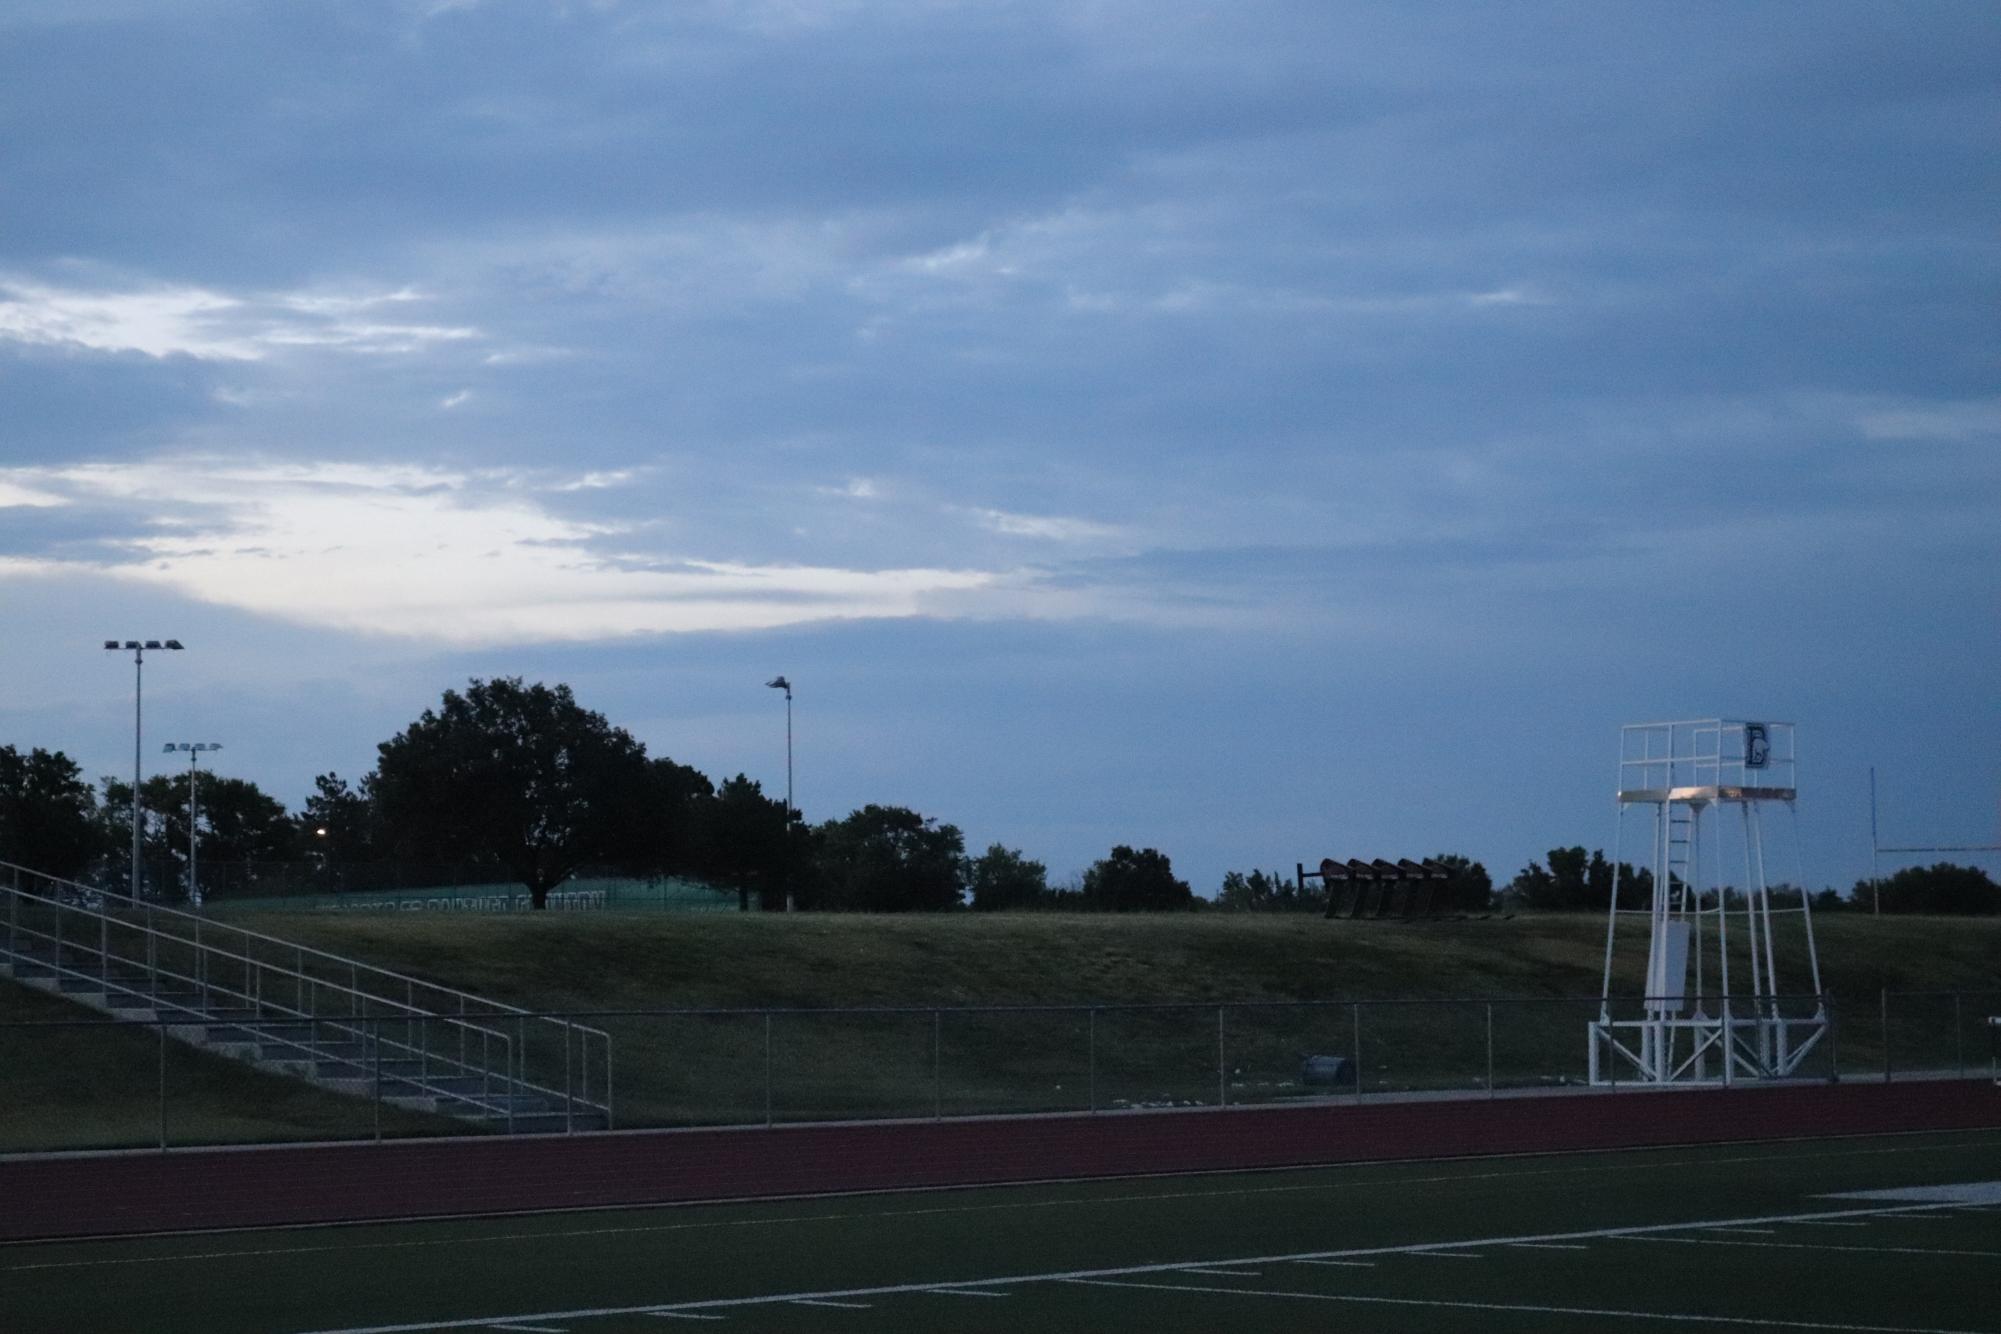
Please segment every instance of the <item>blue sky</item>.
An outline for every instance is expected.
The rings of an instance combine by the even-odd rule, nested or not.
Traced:
[[[130,773],[131,669],[102,638],[179,636],[190,648],[148,667],[147,764],[165,740],[220,740],[223,766],[295,805],[319,771],[365,772],[379,742],[471,675],[558,679],[662,755],[783,787],[783,712],[769,675],[796,682],[799,804],[816,821],[873,801],[906,804],[1044,860],[1060,881],[1117,843],[1159,846],[1203,893],[1228,869],[1461,849],[1505,876],[1553,844],[1611,845],[1619,724],[1718,714],[1798,723],[1805,877],[1844,886],[1868,870],[1867,768],[1879,767],[1885,842],[2000,842],[2001,297],[2001,14],[1967,3],[1375,5],[1161,0],[689,0],[685,3],[16,0],[0,21],[0,740],[65,749],[96,773]]]

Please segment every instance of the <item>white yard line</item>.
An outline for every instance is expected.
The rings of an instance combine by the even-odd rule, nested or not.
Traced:
[[[1814,1251],[2001,1258],[2001,1251],[1981,1250],[1960,1250],[1935,1247],[1873,1246],[1751,1241],[1732,1241],[1715,1238],[1660,1236],[1631,1236],[1614,1239],[1626,1241],[1805,1250]]]
[[[872,1309],[872,1305],[867,1303],[809,1299],[794,1299],[790,1304],[809,1306],[859,1310]]]
[[[1172,1274],[1194,1265],[1247,1266],[1334,1260],[1362,1260],[1378,1257],[1529,1243],[1571,1242],[1683,1232],[1726,1226],[1753,1226],[1819,1219],[1898,1217],[1937,1206],[1928,1204],[1881,1206],[1636,1226],[1498,1236],[1460,1240],[1215,1259],[1012,1275],[944,1282],[910,1283],[629,1306],[518,1313],[474,1318],[317,1330],[309,1334],[418,1334],[425,1331],[484,1328],[502,1322],[571,1320],[630,1315],[672,1316],[796,1302],[804,1299],[835,1300],[921,1292],[956,1292],[963,1296],[989,1288],[1051,1282]],[[1797,1325],[1801,1328],[1875,1330],[1879,1326]],[[1959,1331],[1915,1330],[1907,1334],[1963,1334]]]
[[[1290,1262],[1295,1264],[1337,1267],[1376,1267],[1376,1262],[1369,1260],[1349,1260],[1325,1258],[1300,1258]]]
[[[1573,1251],[1586,1251],[1590,1249],[1588,1245],[1576,1243],[1514,1242],[1507,1245],[1516,1248]]]
[[[492,1324],[489,1328],[511,1334],[569,1334],[564,1328],[518,1324]]]
[[[1765,1328],[1848,1332],[1852,1334],[1986,1334],[1978,1331],[1923,1327],[1871,1325],[1657,1312],[1640,1310],[1372,1296],[1203,1286],[1099,1279],[1072,1279],[1064,1281],[1082,1285],[1182,1293],[1197,1292],[1236,1296],[1253,1296],[1356,1304],[1574,1316],[1713,1325],[1730,1325]]]
[[[1183,1273],[1235,1277],[1262,1277],[1262,1271],[1211,1267],[1188,1266],[1178,1271]]]
[[[726,1319],[723,1316],[691,1312],[683,1312],[659,1310],[648,1310],[640,1313],[656,1318],[669,1319],[687,1319],[716,1321]]]
[[[1840,1220],[1798,1220],[1796,1225],[1803,1226],[1835,1227],[1850,1228],[1867,1228],[1870,1224],[1862,1221]]]
[[[1013,1293],[990,1291],[961,1284],[956,1285],[927,1287],[921,1290],[943,1295],[984,1298],[1003,1298],[1012,1297]]]
[[[1412,1255],[1433,1258],[1449,1258],[1459,1260],[1477,1260],[1485,1258],[1469,1251],[1459,1250],[1421,1249],[1408,1252]]]

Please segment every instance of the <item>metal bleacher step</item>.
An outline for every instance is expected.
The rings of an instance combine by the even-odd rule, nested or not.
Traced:
[[[609,1036],[564,1024],[563,1059],[551,1068],[546,1049],[529,1047],[521,1035],[536,1017],[508,1006],[174,908],[68,882],[62,896],[20,888],[26,869],[0,863],[15,883],[1,883],[0,975],[125,1021],[157,1026],[161,1036],[336,1092],[447,1116],[490,1130],[605,1129],[611,1121],[605,1106],[568,1097],[572,1034],[589,1034],[608,1070]],[[464,1016],[469,1010],[513,1021],[512,1034]],[[411,1004],[420,995],[442,996],[432,1011]],[[607,1088],[609,1075],[599,1073],[584,1084]]]

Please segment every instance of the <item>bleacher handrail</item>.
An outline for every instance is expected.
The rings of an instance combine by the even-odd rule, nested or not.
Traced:
[[[563,1029],[566,1068],[574,1034],[583,1035],[577,1049],[586,1073],[586,1090],[580,1097],[572,1088],[559,1091],[527,1078],[525,1044],[507,1040],[510,1082],[522,1088],[559,1096],[612,1118],[612,1036],[603,1029],[544,1014],[282,938],[44,872],[9,861],[0,861],[0,871],[8,874],[13,883],[0,883],[0,892],[13,908],[23,903],[43,904],[105,924],[129,925],[104,907],[114,901],[147,921],[138,928],[153,938],[194,948],[197,958],[218,957],[266,972],[404,1012],[403,1016],[458,1022],[477,1017],[533,1021]],[[296,968],[254,956],[247,944],[239,955],[202,936],[221,931],[244,942],[261,942],[293,955]],[[589,1097],[588,1072],[592,1038],[602,1053],[602,1102]],[[417,989],[458,1000],[458,1014],[427,1010],[415,1003]],[[307,957],[339,966],[350,977],[347,985],[304,971]],[[111,959],[107,945],[91,946],[29,929],[28,934],[98,954],[107,973]],[[361,976],[403,984],[404,999],[359,987]],[[19,887],[22,875],[58,890],[52,895],[37,895]],[[160,930],[160,918],[194,924],[189,935]],[[167,976],[205,988],[216,986],[206,978],[168,972]],[[15,912],[10,911],[8,926],[10,937],[20,932]],[[233,993],[217,986],[224,994],[251,1000],[249,993]],[[61,890],[69,890],[77,902],[63,902]],[[295,1011],[300,1018],[323,1018]],[[490,1032],[469,1024],[472,1031]]]

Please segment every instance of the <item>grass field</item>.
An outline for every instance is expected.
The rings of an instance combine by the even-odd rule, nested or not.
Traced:
[[[825,1006],[1187,1001],[1280,1001],[1459,996],[1528,998],[1597,995],[1603,959],[1604,917],[1593,912],[1417,924],[1329,921],[1310,915],[1173,914],[1169,915],[945,914],[936,915],[716,914],[677,916],[595,913],[346,916],[294,914],[232,915],[231,922],[536,1009],[634,1009],[695,1006]],[[2001,985],[2001,919],[1882,917],[1845,913],[1816,918],[1825,985],[1841,996],[1871,1001],[1882,990],[1977,990]],[[1802,953],[1781,941],[1781,978],[1805,985]],[[1640,948],[1617,983],[1637,992],[1645,950]]]
[[[1872,1330],[1920,1334],[2001,1333],[2001,1133],[1988,1132],[1579,1155],[1523,1157],[816,1199],[799,1201],[0,1247],[0,1326],[12,1334],[88,1330],[101,1334],[474,1329],[546,1334],[625,1334],[683,1323],[771,1331],[1089,1330],[1320,1331]],[[1856,1196],[1917,1188],[1931,1195]]]

